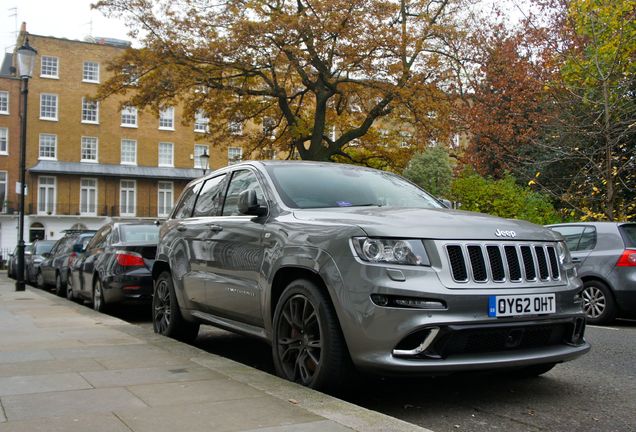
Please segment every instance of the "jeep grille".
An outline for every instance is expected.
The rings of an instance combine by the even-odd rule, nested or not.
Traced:
[[[479,283],[492,282],[546,282],[552,280],[560,280],[560,271],[554,244],[524,244],[518,243],[486,244],[462,243],[446,245],[446,250],[450,265],[453,281],[462,283],[471,281]]]

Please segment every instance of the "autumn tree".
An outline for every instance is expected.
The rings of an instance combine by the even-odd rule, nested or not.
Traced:
[[[447,150],[438,145],[427,149],[423,152],[416,153],[412,158],[403,172],[403,176],[420,186],[432,194],[439,197],[446,197],[450,191],[453,169]]]
[[[115,75],[101,87],[100,98],[115,93],[125,94],[130,104],[157,110],[163,105],[180,103],[191,118],[198,112],[210,118],[212,138],[222,138],[234,124],[252,121],[265,127],[250,138],[253,148],[266,147],[295,152],[303,159],[320,160],[368,158],[401,158],[405,164],[414,146],[426,146],[426,140],[447,138],[448,132],[449,104],[446,89],[450,80],[448,46],[457,33],[456,16],[461,0],[352,0],[345,2],[330,0],[264,0],[216,2],[201,0],[101,0],[94,6],[106,14],[126,18],[134,36],[141,39],[142,48],[129,50],[109,66]],[[399,129],[404,124],[410,125],[413,147],[387,145],[400,142],[400,138],[390,139],[381,129]]]

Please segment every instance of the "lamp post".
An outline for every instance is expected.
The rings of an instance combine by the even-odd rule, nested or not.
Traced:
[[[205,175],[209,167],[209,163],[210,155],[206,152],[208,151],[204,149],[203,155],[202,153],[200,156],[201,164],[203,171],[203,175]]]
[[[24,230],[25,175],[26,153],[26,137],[27,115],[28,87],[28,81],[32,76],[37,51],[28,44],[28,37],[24,44],[17,51],[17,69],[21,82],[21,99],[20,122],[20,186],[19,209],[18,239],[17,256],[17,271],[15,289],[17,291],[25,291],[25,278],[24,259],[25,253]]]

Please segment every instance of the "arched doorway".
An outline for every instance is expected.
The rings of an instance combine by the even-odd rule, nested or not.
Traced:
[[[43,240],[45,237],[45,229],[42,223],[39,222],[35,222],[31,224],[29,231],[29,242],[33,242],[36,240]]]

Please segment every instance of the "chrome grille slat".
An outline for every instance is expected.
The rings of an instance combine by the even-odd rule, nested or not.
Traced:
[[[457,283],[500,283],[508,282],[517,284],[523,282],[540,284],[561,279],[560,269],[555,247],[552,243],[536,242],[485,242],[464,241],[443,245],[451,268],[452,280]]]

